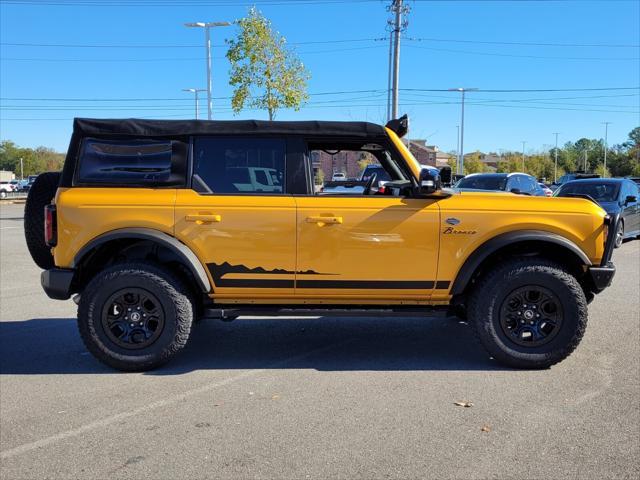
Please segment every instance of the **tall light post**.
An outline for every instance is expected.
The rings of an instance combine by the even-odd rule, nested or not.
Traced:
[[[21,180],[24,180],[24,174],[23,163],[23,159],[21,156],[20,160],[21,176]]]
[[[555,148],[554,152],[555,156],[554,167],[554,183],[558,182],[557,181],[557,177],[558,159],[558,138],[559,132],[554,132],[555,138]]]
[[[181,91],[194,93],[195,101],[195,118],[197,121],[199,114],[199,98],[198,93],[200,92],[207,91],[206,89],[188,88],[186,89],[181,89],[183,90]]]
[[[608,125],[612,123],[613,122],[602,122],[605,126],[605,132],[604,153],[604,162],[603,177],[607,177],[607,158],[608,142],[607,144],[608,138]]]
[[[525,170],[525,149],[526,141],[522,141],[522,171],[524,174]]]
[[[457,139],[456,150],[456,155],[458,159],[457,161],[458,167],[457,165],[456,173],[458,174],[460,173],[458,169],[459,169],[459,162],[460,142],[460,125],[458,125],[456,126],[457,130],[457,136],[456,141]]]
[[[477,91],[477,88],[450,88],[449,91],[458,91],[462,93],[461,100],[461,113],[460,136],[460,144],[458,164],[458,174],[464,174],[464,143],[463,145],[464,137],[464,112],[465,92],[470,91]]]
[[[230,26],[230,22],[194,22],[190,23],[185,23],[185,27],[196,28],[204,28],[205,32],[206,65],[207,77],[207,105],[208,119],[212,120],[212,76],[211,72],[212,68],[211,50],[210,33],[210,29],[214,27]]]

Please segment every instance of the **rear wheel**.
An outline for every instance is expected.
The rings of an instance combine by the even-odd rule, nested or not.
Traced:
[[[189,337],[193,320],[193,301],[187,287],[170,272],[154,264],[142,263],[132,263],[113,266],[96,275],[89,283],[82,294],[78,310],[78,324],[81,336],[88,350],[100,361],[116,369],[128,371],[140,371],[152,369],[166,363],[185,347]]]
[[[580,342],[587,324],[587,300],[577,280],[558,265],[540,260],[526,260],[522,259],[509,262],[487,274],[477,285],[470,302],[470,312],[471,322],[481,343],[491,356],[502,363],[517,368],[546,368],[568,357]]]

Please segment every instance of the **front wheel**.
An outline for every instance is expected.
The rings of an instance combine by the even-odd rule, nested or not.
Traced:
[[[153,264],[143,263],[118,264],[98,274],[91,280],[82,294],[78,310],[78,325],[81,336],[88,350],[100,361],[116,369],[127,371],[141,371],[153,369],[167,362],[185,347],[189,337],[193,320],[193,303],[187,287],[170,272]]]
[[[481,279],[471,297],[470,312],[471,322],[481,343],[491,356],[505,365],[517,368],[547,368],[569,356],[581,341],[587,322],[587,302],[584,292],[575,277],[565,271],[558,265],[543,260],[523,259],[514,259],[488,273]]]
[[[615,240],[614,247],[617,248],[621,247],[622,244],[624,239],[624,224],[622,220],[620,220],[617,225],[616,230]]]

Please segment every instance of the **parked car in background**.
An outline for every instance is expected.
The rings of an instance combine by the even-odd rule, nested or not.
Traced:
[[[624,239],[640,236],[640,206],[638,202],[640,196],[638,184],[628,179],[620,178],[605,179],[601,178],[577,180],[566,183],[555,192],[555,197],[587,196],[595,201],[611,216],[619,215],[619,220],[615,226],[616,230],[615,247],[620,247]]]
[[[458,181],[454,186],[457,190],[464,191],[502,191],[525,195],[536,196],[545,196],[545,193],[533,176],[523,173],[513,172],[515,173],[481,173],[471,174]]]
[[[570,181],[582,179],[596,178],[600,178],[600,175],[596,174],[592,174],[583,172],[575,172],[573,173],[569,173],[562,176],[549,186],[552,191],[554,191],[564,184]]]
[[[332,181],[345,181],[346,179],[346,175],[342,172],[334,172],[332,176]]]
[[[553,195],[553,190],[552,190],[545,184],[541,182],[538,182],[538,184],[543,191],[545,195],[545,196],[550,197]]]
[[[14,193],[17,189],[17,187],[9,181],[0,181],[0,198],[5,198],[7,197],[9,193]]]
[[[631,180],[637,184],[640,184],[640,177],[628,177],[630,181]]]
[[[28,192],[31,186],[31,183],[27,180],[29,179],[23,179],[18,182],[18,191],[21,192]]]

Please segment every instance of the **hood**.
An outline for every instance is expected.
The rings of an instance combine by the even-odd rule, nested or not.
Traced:
[[[599,205],[609,214],[617,213],[620,212],[621,208],[618,202],[599,202]]]

